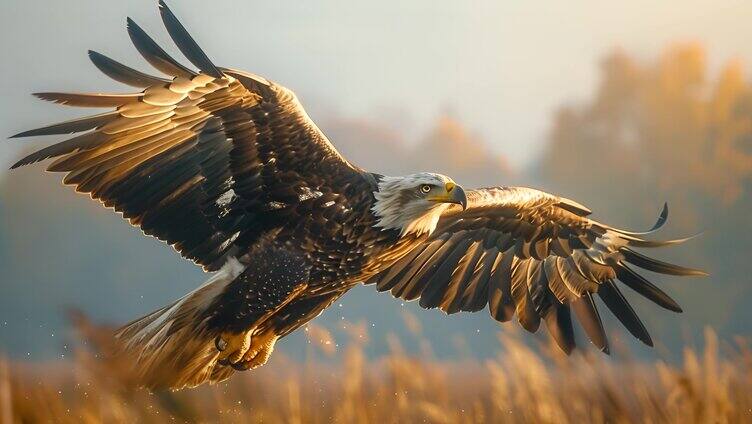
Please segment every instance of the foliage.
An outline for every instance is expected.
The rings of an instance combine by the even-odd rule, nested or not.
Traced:
[[[439,361],[426,354],[419,356],[404,354],[396,338],[392,338],[392,353],[376,361],[369,361],[363,352],[365,326],[355,327],[344,351],[331,352],[330,334],[321,328],[311,332],[313,342],[330,361],[311,354],[308,361],[299,363],[279,355],[259,370],[237,375],[217,386],[171,392],[152,393],[132,387],[122,369],[81,350],[70,367],[31,368],[20,364],[5,364],[0,371],[0,412],[18,422],[283,422],[292,423],[341,422],[511,422],[562,423],[573,422],[741,422],[752,418],[752,352],[742,338],[732,344],[720,343],[712,330],[706,330],[704,351],[685,348],[683,364],[677,367],[664,362],[646,363],[630,361],[613,362],[596,352],[583,352],[567,358],[552,346],[531,349],[513,333],[500,333],[501,350],[497,358],[481,362],[471,359],[449,362]],[[412,329],[420,338],[420,328]]]
[[[550,133],[550,143],[534,174],[543,181],[546,189],[576,199],[592,208],[598,217],[620,227],[638,228],[646,226],[664,201],[670,205],[669,230],[680,236],[703,233],[684,248],[666,250],[671,259],[694,264],[710,272],[711,277],[702,281],[670,281],[666,286],[671,293],[679,293],[678,300],[693,321],[709,324],[726,335],[748,332],[752,316],[742,300],[752,293],[749,277],[752,271],[748,257],[752,247],[752,221],[748,216],[752,200],[752,86],[744,77],[744,71],[739,61],[725,64],[716,75],[708,70],[705,50],[697,43],[669,47],[657,60],[640,62],[619,51],[608,56],[601,64],[601,80],[592,97],[582,104],[563,107],[557,114]]]

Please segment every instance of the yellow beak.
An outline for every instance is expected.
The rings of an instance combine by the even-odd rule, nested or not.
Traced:
[[[462,187],[452,182],[447,182],[445,185],[445,193],[434,196],[428,199],[428,200],[437,202],[446,203],[458,204],[462,206],[463,210],[465,210],[467,206],[467,198],[465,193]]]

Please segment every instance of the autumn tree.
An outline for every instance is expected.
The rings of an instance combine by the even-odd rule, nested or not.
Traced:
[[[704,314],[696,324],[712,323],[729,325],[734,330],[741,329],[738,322],[724,321],[736,309],[744,315],[740,294],[752,294],[750,259],[752,226],[749,216],[752,175],[752,86],[745,80],[743,66],[737,61],[729,62],[716,73],[709,72],[704,49],[696,43],[669,48],[655,61],[645,63],[632,59],[620,50],[610,55],[601,63],[601,80],[592,99],[580,105],[563,107],[558,111],[550,133],[550,146],[537,167],[546,188],[585,201],[601,214],[613,218],[615,224],[626,226],[647,226],[663,201],[668,200],[671,207],[669,233],[685,235],[700,231],[706,233],[681,252],[685,261],[698,261],[711,271],[711,278],[691,285],[672,283],[690,303],[685,309],[702,308]]]

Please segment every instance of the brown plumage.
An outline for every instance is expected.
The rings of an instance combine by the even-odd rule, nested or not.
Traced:
[[[601,350],[608,352],[608,341],[592,295],[597,293],[628,330],[646,344],[653,345],[650,336],[615,284],[616,279],[660,306],[681,313],[680,307],[666,294],[632,269],[629,264],[660,273],[674,275],[705,275],[703,271],[677,266],[649,258],[636,252],[631,247],[656,247],[673,244],[685,240],[647,241],[639,234],[617,229],[589,219],[590,210],[572,201],[525,187],[479,189],[468,192],[468,203],[465,211],[455,206],[442,215],[434,232],[414,252],[441,244],[440,253],[428,255],[409,255],[369,280],[380,291],[390,290],[393,295],[409,300],[419,298],[421,307],[440,309],[450,314],[461,311],[476,311],[488,305],[491,316],[498,321],[508,321],[514,314],[525,330],[535,332],[542,318],[561,348],[568,353],[574,346],[570,306],[591,341]],[[666,223],[668,211],[665,206],[658,221],[650,233]],[[414,285],[416,290],[406,292],[400,288]],[[442,252],[462,252],[462,254],[447,254]]]
[[[128,34],[143,58],[168,78],[147,75],[94,51],[88,54],[95,66],[112,79],[143,90],[132,94],[38,93],[39,98],[70,106],[108,108],[106,112],[21,133],[17,137],[81,133],[21,159],[12,168],[54,158],[47,170],[64,173],[64,182],[115,210],[146,234],[162,240],[213,274],[204,285],[170,305],[126,325],[117,334],[121,355],[129,356],[139,379],[145,386],[177,388],[224,380],[236,370],[253,368],[266,362],[276,341],[312,319],[353,286],[363,281],[401,298],[451,313],[488,310],[494,319],[505,322],[515,317],[525,329],[535,332],[543,321],[558,344],[568,353],[575,347],[571,310],[591,340],[600,349],[608,352],[608,341],[592,295],[597,294],[631,333],[647,344],[652,344],[649,334],[616,285],[618,280],[664,308],[681,311],[675,302],[628,265],[670,275],[702,275],[699,271],[654,260],[635,251],[684,241],[647,241],[642,234],[616,229],[589,219],[590,210],[573,201],[530,189],[500,187],[466,191],[444,175],[422,173],[396,178],[369,173],[347,162],[310,119],[292,91],[257,75],[215,66],[163,2],[159,2],[163,22],[181,52],[199,70],[195,71],[174,60],[130,18],[127,22]],[[652,232],[666,221],[665,209]]]

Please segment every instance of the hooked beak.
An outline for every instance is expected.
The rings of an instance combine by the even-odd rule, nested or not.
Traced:
[[[465,192],[462,187],[452,182],[448,182],[445,186],[445,194],[440,195],[430,198],[429,200],[437,202],[445,203],[449,203],[461,205],[461,206],[464,211],[467,207],[467,197]]]

